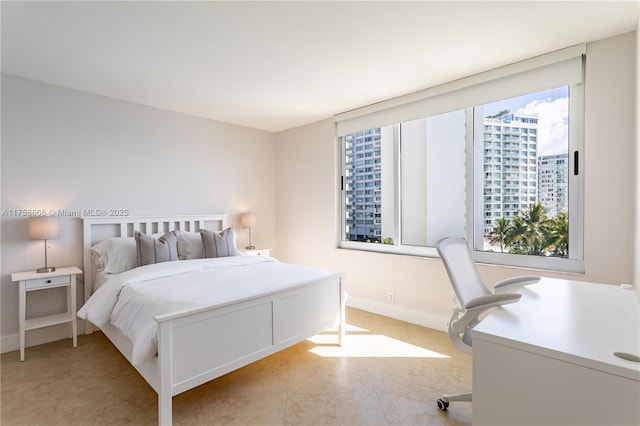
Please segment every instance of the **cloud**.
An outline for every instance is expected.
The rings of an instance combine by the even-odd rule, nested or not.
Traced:
[[[569,108],[568,97],[563,97],[552,100],[549,97],[545,100],[535,100],[529,103],[524,107],[519,109],[517,113],[536,113],[539,119],[538,124],[538,155],[551,155],[564,154],[568,153]]]

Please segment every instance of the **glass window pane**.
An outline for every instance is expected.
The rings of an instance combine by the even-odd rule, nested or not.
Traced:
[[[389,243],[388,237],[393,235],[393,223],[383,226],[383,216],[393,216],[384,212],[393,208],[393,189],[385,191],[383,187],[384,181],[393,182],[392,174],[393,126],[388,126],[350,134],[343,137],[344,161],[344,208],[345,240],[376,243],[384,242]],[[382,199],[385,193],[391,199]],[[388,231],[388,235],[383,232]]]
[[[401,192],[402,244],[407,245],[433,247],[438,240],[447,236],[466,236],[466,226],[465,111],[459,110],[447,113],[402,123],[400,132],[401,154]]]
[[[482,170],[475,170],[476,179],[482,178],[482,193],[475,196],[483,198],[474,221],[478,230],[474,246],[478,250],[534,255],[568,257],[568,226],[569,86],[554,89],[477,106],[473,109],[475,120],[482,120],[483,133],[474,135],[475,154],[482,152]],[[476,160],[476,168],[481,162]]]

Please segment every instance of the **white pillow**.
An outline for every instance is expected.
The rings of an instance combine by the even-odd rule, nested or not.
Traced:
[[[104,240],[91,247],[90,251],[96,255],[96,267],[106,273],[120,273],[136,267],[137,263],[136,243],[134,237],[118,237]]]
[[[177,245],[178,257],[180,260],[197,259],[203,258],[204,254],[204,248],[201,236],[199,232],[177,231],[178,240]]]

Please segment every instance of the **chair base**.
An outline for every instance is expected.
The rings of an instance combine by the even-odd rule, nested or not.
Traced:
[[[439,399],[437,401],[438,408],[442,410],[447,410],[450,402],[472,402],[472,393],[462,393],[460,394],[444,395]]]

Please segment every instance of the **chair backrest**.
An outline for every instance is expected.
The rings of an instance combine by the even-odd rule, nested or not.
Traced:
[[[456,237],[449,237],[441,240],[436,243],[436,248],[445,266],[455,293],[462,307],[463,307],[472,299],[482,296],[490,295],[491,293],[482,280],[479,274],[468,243],[464,238]]]

